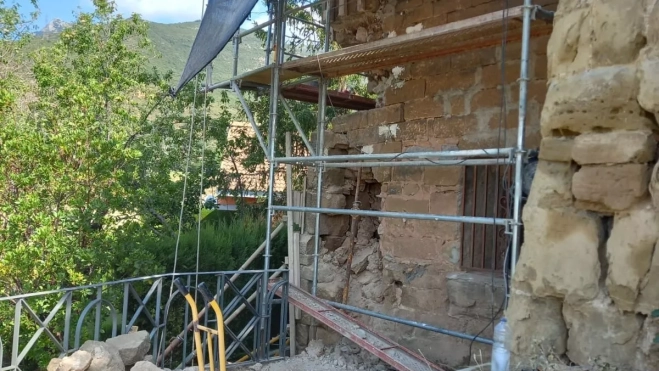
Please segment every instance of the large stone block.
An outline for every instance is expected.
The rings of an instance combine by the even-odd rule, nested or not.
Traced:
[[[511,331],[510,338],[510,350],[523,364],[543,352],[547,353],[564,354],[566,350],[567,330],[562,314],[562,300],[553,297],[537,298],[518,290],[513,287],[508,307],[505,314]]]
[[[648,186],[650,175],[650,168],[644,164],[622,164],[624,165],[600,166],[583,166],[574,176],[572,182],[572,192],[577,200],[575,206],[588,210],[602,212],[613,212],[625,210],[629,208],[645,196],[648,192]]]
[[[640,84],[638,97],[638,101],[644,109],[654,114],[658,121],[659,119],[659,73],[656,72],[659,71],[659,40],[658,43],[654,48],[654,53],[649,52],[643,53],[638,63]],[[659,17],[659,12],[657,14]]]
[[[440,117],[444,115],[443,97],[435,98],[429,97],[421,99],[406,102],[405,104],[404,117],[405,121],[410,121],[427,118]]]
[[[92,355],[92,361],[87,371],[125,371],[125,366],[117,348],[110,344],[104,342],[94,341],[91,340],[84,343],[80,348],[80,350],[88,352]]]
[[[346,206],[346,196],[342,194],[337,194],[324,192],[321,197],[321,207],[323,208],[340,209],[344,209]]]
[[[603,67],[590,70],[560,79],[556,79],[550,84],[541,117],[541,132],[544,137],[604,130],[608,129],[629,130],[651,130],[654,126],[651,120],[647,117],[637,101],[638,90],[638,83],[635,65],[620,65],[609,67]]]
[[[90,367],[92,360],[92,356],[89,352],[83,351],[77,351],[72,354],[60,360],[56,360],[59,362],[56,368],[53,370],[51,370],[49,366],[48,371],[87,371],[86,370]]]
[[[376,108],[368,111],[368,126],[376,126],[394,123],[397,123],[403,121],[403,107],[401,103],[378,108]]]
[[[547,46],[548,70],[548,76],[551,78],[563,75],[575,70],[586,67],[577,65],[582,58],[576,59],[579,52],[579,47],[582,46],[580,51],[583,55],[589,47],[589,44],[584,42],[585,37],[581,37],[585,22],[589,13],[587,9],[570,10],[565,10],[561,17],[557,14],[554,24],[554,28]],[[561,0],[559,4],[562,6],[566,0]]]
[[[655,245],[659,239],[659,217],[650,200],[637,204],[632,210],[616,214],[613,227],[607,243],[607,255],[609,266],[606,283],[611,297],[617,306],[624,311],[633,311],[641,283],[650,268]]]
[[[150,348],[151,344],[149,333],[143,330],[138,332],[121,335],[107,340],[106,343],[110,344],[117,348],[124,364],[127,366],[133,365],[139,361],[143,360]]]
[[[594,65],[601,66],[631,63],[636,60],[639,52],[646,42],[644,35],[644,17],[645,5],[644,1],[614,0],[592,0],[592,4],[589,21],[594,32],[589,35],[592,45],[592,60]]]
[[[449,302],[449,315],[454,316],[465,316],[477,319],[490,318],[492,315],[492,311],[496,312],[501,304],[505,295],[505,285],[503,279],[499,276],[492,278],[490,274],[461,272],[448,274],[446,282]]]
[[[592,359],[599,358],[600,363],[607,363],[621,370],[635,370],[637,342],[643,321],[643,317],[629,312],[621,312],[604,293],[600,293],[594,300],[576,304],[564,303],[563,314],[567,324],[568,330],[567,354],[573,362],[583,365],[589,364]]]
[[[575,139],[567,137],[546,137],[541,140],[539,154],[539,158],[542,160],[564,162],[572,162],[571,152],[572,154],[572,147]]]
[[[653,311],[659,308],[659,248],[655,244],[654,252],[649,269],[645,275],[640,285],[640,290],[635,311],[648,315]]]
[[[571,189],[572,185],[572,180],[576,167],[572,164],[568,162],[555,162],[540,160],[537,165],[531,186],[531,191],[525,207],[530,207],[537,206],[543,208],[563,207],[572,205],[573,197]]]
[[[397,83],[387,89],[384,94],[384,100],[386,105],[391,105],[425,97],[425,92],[426,80],[410,80]]]
[[[654,158],[657,144],[650,130],[642,131],[616,131],[605,133],[590,133],[582,134],[576,137],[572,149],[572,157],[574,161],[581,165],[604,164],[639,163],[644,163],[651,162]]]
[[[524,243],[513,280],[516,286],[538,297],[552,296],[565,297],[567,301],[576,301],[593,299],[599,293],[599,279],[601,271],[598,255],[601,232],[601,223],[599,218],[595,215],[568,207],[546,209],[532,206],[525,208],[523,218],[525,228]]]

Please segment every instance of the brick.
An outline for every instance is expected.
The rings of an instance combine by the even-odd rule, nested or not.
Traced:
[[[413,228],[413,234],[420,237],[423,236],[433,237],[437,238],[439,245],[448,242],[459,241],[459,223],[430,221],[424,220],[411,220],[406,223]]]
[[[571,162],[572,160],[571,154],[574,141],[572,138],[566,137],[547,137],[542,139],[539,152],[539,158],[543,160],[562,162]]]
[[[365,125],[361,122],[366,120],[366,115],[364,111],[359,111],[354,113],[346,115],[342,115],[334,117],[331,121],[333,131],[341,132],[345,132],[349,130],[359,128]]]
[[[483,67],[482,72],[482,78],[481,82],[484,88],[494,88],[502,85],[502,67],[500,63],[495,64]],[[515,83],[519,79],[521,62],[519,61],[506,61],[505,66],[505,81],[504,85]]]
[[[430,213],[434,214],[443,215],[458,215],[458,193],[454,191],[447,191],[445,192],[437,192],[430,195],[430,204],[429,209]]]
[[[442,117],[444,114],[443,100],[441,100],[430,98],[425,98],[417,100],[405,102],[404,117],[405,121],[409,121],[426,118],[438,117]]]
[[[420,213],[428,213],[429,207],[429,199],[414,199],[404,198],[397,196],[388,196],[385,200],[384,204],[386,211],[397,212]]]
[[[404,122],[399,124],[398,138],[404,141],[411,140],[415,140],[419,138],[427,137],[428,133],[428,123],[426,119],[417,120]]]
[[[476,132],[478,129],[478,121],[476,116],[472,114],[473,115],[461,116],[453,116],[449,118],[437,118],[428,120],[428,129],[429,137],[440,138],[451,138],[462,137],[468,134]]]
[[[401,103],[378,108],[367,111],[367,117],[368,127],[400,122],[403,120],[403,107]]]
[[[351,131],[347,133],[349,143],[351,147],[360,147],[366,145],[370,145],[381,142],[380,138],[378,134],[378,127],[370,127],[368,128],[360,129]]]
[[[480,108],[491,108],[500,107],[502,103],[502,90],[499,88],[492,88],[488,89],[485,89],[478,92],[472,97],[470,105],[473,112]]]
[[[451,68],[454,70],[459,70],[472,69],[477,67],[495,64],[497,62],[496,55],[496,48],[488,48],[486,49],[475,50],[458,54],[451,55]]]
[[[572,150],[572,159],[580,165],[603,164],[638,163],[646,163],[654,160],[657,143],[650,131],[616,131],[607,133],[589,133],[580,135],[575,138]]]
[[[401,153],[402,151],[402,142],[400,141],[390,141],[390,142],[374,144],[373,151],[374,154],[389,153]]]
[[[392,180],[397,181],[421,181],[423,177],[423,167],[394,167],[393,169]]]
[[[411,100],[423,98],[425,95],[425,91],[426,81],[422,79],[418,80],[411,80],[404,82],[401,87],[395,87],[393,86],[387,89],[384,94],[384,100],[387,105],[391,105]]]
[[[449,97],[449,102],[450,106],[449,111],[450,115],[461,116],[467,114],[465,103],[465,96],[462,94],[456,95]]]
[[[573,176],[572,185],[572,192],[577,201],[574,206],[587,210],[601,212],[613,212],[627,210],[647,194],[649,178],[649,167],[644,164],[626,164],[622,165],[604,166],[600,165],[592,166],[584,166]]]
[[[462,167],[451,167],[436,166],[432,167],[426,167],[424,173],[424,184],[428,185],[443,186],[455,186],[459,184],[461,179],[463,170]]]
[[[444,15],[442,16],[447,16],[448,13],[464,9],[470,6],[469,0],[439,0],[434,3],[433,11],[435,16]]]
[[[407,79],[414,78],[423,78],[448,73],[450,70],[450,56],[443,57],[425,60],[413,63],[407,67],[403,72],[402,77]]]
[[[432,96],[437,95],[447,91],[458,90],[466,90],[475,85],[476,83],[476,68],[470,70],[454,71],[450,71],[447,73],[440,75],[426,78],[426,96]]]
[[[493,114],[488,123],[488,127],[492,130],[498,130],[500,127],[506,129],[512,129],[518,127],[518,109],[511,109],[505,116],[505,122],[501,122],[501,115],[499,111]]]
[[[421,189],[420,185],[416,183],[406,183],[402,188],[402,194],[406,196],[413,196],[417,194]]]
[[[373,176],[376,181],[382,184],[383,183],[390,182],[392,178],[392,168],[390,167],[374,167],[373,169],[372,167]]]

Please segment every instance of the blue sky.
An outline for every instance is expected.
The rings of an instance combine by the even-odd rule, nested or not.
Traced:
[[[201,16],[202,0],[115,0],[119,11],[127,16],[134,12],[141,14],[144,19],[155,22],[164,23],[173,23],[198,20]],[[81,11],[89,11],[93,9],[92,0],[38,0],[40,13],[37,23],[38,28],[42,28],[50,21],[57,18],[70,22],[75,18],[74,13]],[[252,13],[252,19],[261,22],[267,20],[266,6],[260,0]],[[9,0],[5,3],[18,3],[26,14],[33,10],[29,0]],[[248,25],[252,25],[252,21],[247,21]]]

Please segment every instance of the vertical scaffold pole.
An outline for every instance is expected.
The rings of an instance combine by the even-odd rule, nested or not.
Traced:
[[[513,211],[512,238],[511,265],[510,271],[513,278],[517,261],[520,244],[521,230],[521,208],[523,179],[522,175],[525,150],[524,151],[525,133],[525,129],[527,106],[527,95],[529,55],[530,34],[531,18],[533,9],[532,0],[525,0],[523,12],[523,27],[521,55],[521,63],[519,85],[519,109],[517,139],[515,155],[515,169]]]

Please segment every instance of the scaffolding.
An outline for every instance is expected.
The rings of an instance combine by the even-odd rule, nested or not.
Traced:
[[[238,32],[233,39],[234,65],[232,77],[225,81],[207,85],[204,90],[226,89],[233,91],[238,97],[269,164],[268,195],[267,207],[269,218],[276,212],[315,213],[312,295],[317,297],[319,255],[321,244],[319,231],[321,214],[346,215],[385,218],[396,218],[502,226],[510,237],[510,276],[513,275],[519,252],[521,234],[522,172],[526,156],[525,145],[525,131],[529,74],[529,46],[531,37],[550,35],[552,28],[553,13],[533,4],[531,0],[525,0],[523,5],[426,29],[419,32],[385,39],[336,50],[330,52],[331,12],[336,6],[339,14],[345,14],[346,1],[323,0],[313,2],[287,11],[285,1],[271,0],[269,4],[269,20],[246,31]],[[328,91],[328,83],[330,79],[409,63],[498,45],[502,42],[520,41],[522,46],[519,91],[517,137],[515,147],[462,150],[345,155],[324,155],[327,105],[357,110],[375,108],[371,100]],[[322,208],[323,170],[330,168],[461,166],[506,165],[514,166],[514,191],[511,218],[501,218],[411,213],[348,209]],[[275,170],[280,165],[309,165],[317,168],[315,207],[278,206],[273,204],[273,186]],[[286,61],[285,43],[287,19],[295,12],[313,6],[323,6],[322,23],[305,22],[324,29],[323,53]],[[279,115],[278,102],[282,105],[294,124],[309,153],[307,157],[275,157],[276,134]],[[264,67],[238,74],[238,57],[241,38],[267,28]],[[243,95],[243,90],[267,89],[271,92],[267,144]],[[317,103],[318,109],[315,147],[313,147],[291,109],[286,99]],[[263,284],[267,286],[272,244],[268,238],[265,246]],[[374,313],[334,302],[335,307],[369,315]],[[404,319],[378,314],[378,318],[402,323],[411,322]],[[501,20],[507,17],[510,22],[506,30],[502,30]],[[442,330],[446,334],[465,338],[465,334]],[[488,343],[487,339],[466,335],[471,339]],[[272,233],[272,223],[268,223],[267,236]],[[314,80],[318,81],[316,85],[304,84]],[[275,51],[274,59],[270,62],[270,54]]]

